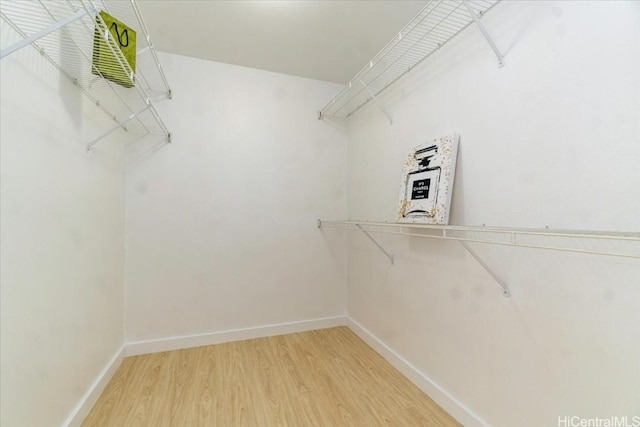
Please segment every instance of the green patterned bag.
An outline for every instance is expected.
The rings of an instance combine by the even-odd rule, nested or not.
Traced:
[[[122,67],[110,48],[101,31],[101,25],[98,25],[101,17],[116,44],[110,43],[113,49],[119,48],[134,73],[136,65],[136,33],[133,29],[114,17],[103,11],[101,11],[96,19],[97,23],[94,36],[92,73],[103,77],[125,87],[132,87],[134,84],[134,76],[128,74],[126,70]]]

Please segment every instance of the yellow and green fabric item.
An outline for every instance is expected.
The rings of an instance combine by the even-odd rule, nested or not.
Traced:
[[[120,64],[112,50],[119,48],[134,73],[136,66],[136,31],[116,18],[101,10],[96,18],[96,28],[94,34],[94,39],[92,63],[92,73],[103,77],[111,81],[128,88],[134,86],[134,79]],[[103,21],[111,36],[108,41],[105,39],[100,21]]]

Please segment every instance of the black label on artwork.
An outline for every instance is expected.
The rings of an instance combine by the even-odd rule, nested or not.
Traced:
[[[413,185],[411,198],[412,200],[423,199],[429,199],[429,194],[430,184],[431,178],[413,181]]]

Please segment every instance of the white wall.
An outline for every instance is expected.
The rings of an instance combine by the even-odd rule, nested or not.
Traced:
[[[121,347],[123,338],[124,150],[116,141],[103,141],[90,156],[85,153],[85,142],[100,132],[94,121],[101,122],[101,117],[77,89],[32,48],[27,47],[0,62],[1,122],[0,138],[1,160],[1,332],[1,386],[0,425],[5,426],[51,426],[63,424],[99,374]],[[6,27],[2,27],[3,46],[13,36]]]
[[[153,140],[131,146],[126,183],[126,270],[123,259],[123,158],[120,144],[101,143],[90,157],[84,153],[84,142],[96,129],[86,119],[96,114],[77,91],[29,48],[1,62],[1,143],[2,201],[1,424],[38,426],[61,424],[123,341],[123,268],[126,276],[126,341],[140,341],[342,315],[345,311],[345,277],[348,268],[348,314],[491,426],[557,425],[557,416],[638,415],[640,389],[639,262],[632,260],[483,246],[475,248],[511,285],[512,298],[502,298],[498,286],[456,243],[381,236],[379,241],[396,255],[394,266],[364,237],[351,234],[347,266],[341,232],[317,231],[316,218],[354,218],[394,221],[403,158],[411,146],[453,130],[462,134],[451,223],[639,231],[640,135],[640,4],[632,2],[501,2],[484,20],[506,54],[506,67],[497,70],[494,57],[475,28],[470,28],[382,97],[395,119],[392,127],[373,105],[351,117],[348,138],[338,124],[315,120],[315,111],[339,89],[333,84],[166,54],[160,56],[175,93],[174,101],[157,105],[174,134],[174,143],[158,148]]]
[[[394,221],[403,162],[410,147],[455,130],[461,139],[450,223],[457,224],[629,231],[640,232],[640,2],[501,2],[485,18],[485,24],[506,54],[506,65],[501,69],[476,27],[471,27],[381,97],[395,119],[392,127],[373,104],[352,116],[349,129],[349,218]],[[640,415],[640,311],[640,262],[635,260],[481,245],[473,247],[511,286],[512,298],[504,298],[497,283],[455,242],[380,235],[380,243],[395,255],[397,264],[390,266],[382,253],[363,236],[352,233],[349,247],[348,314],[479,417],[493,426],[528,426],[557,425],[558,416]],[[604,245],[591,242],[585,247],[607,249]]]
[[[127,172],[127,210],[126,341],[138,341],[209,333],[256,326],[344,315],[346,296],[345,249],[343,238],[323,236],[316,228],[317,218],[340,218],[346,216],[346,135],[343,130],[316,119],[316,112],[340,87],[335,84],[163,53],[160,58],[174,93],[173,101],[158,106],[173,134],[173,143],[162,147],[136,145]]]

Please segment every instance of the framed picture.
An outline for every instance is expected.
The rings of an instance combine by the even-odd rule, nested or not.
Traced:
[[[424,144],[414,147],[409,153],[404,166],[397,216],[397,222],[436,224],[448,224],[451,196],[454,180],[458,143],[459,137],[456,133],[434,139]]]

